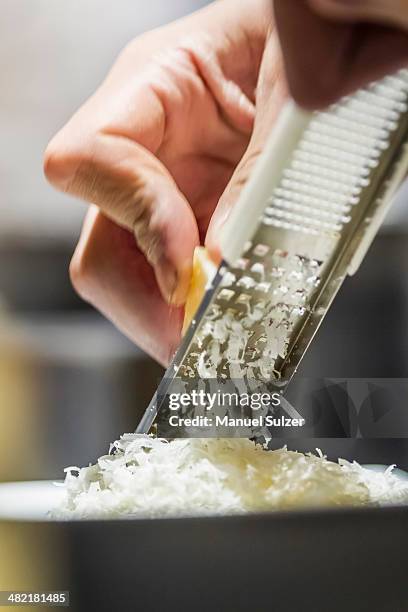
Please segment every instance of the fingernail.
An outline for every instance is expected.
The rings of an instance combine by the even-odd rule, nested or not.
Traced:
[[[178,281],[178,276],[175,268],[165,256],[161,256],[155,267],[156,278],[162,294],[167,303],[172,303],[172,299],[177,287]]]
[[[190,286],[192,270],[192,263],[187,262],[178,270],[177,277],[176,285],[174,290],[170,299],[170,303],[175,306],[181,306],[185,304]]]
[[[191,264],[187,264],[177,271],[174,265],[163,255],[155,268],[156,272],[156,277],[163,296],[167,303],[174,306],[182,306],[186,301],[190,283],[192,269]]]

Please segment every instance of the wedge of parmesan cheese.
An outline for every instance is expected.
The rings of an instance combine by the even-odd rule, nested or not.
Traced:
[[[59,518],[98,518],[183,516],[232,514],[298,508],[332,506],[377,505],[408,502],[408,483],[393,474],[391,468],[383,473],[374,473],[356,464],[342,460],[338,463],[330,462],[323,456],[289,451],[285,448],[271,452],[246,439],[223,439],[177,440],[170,442],[152,437],[132,434],[126,434],[111,447],[112,454],[100,458],[96,465],[83,468],[67,468],[63,504],[52,513]]]

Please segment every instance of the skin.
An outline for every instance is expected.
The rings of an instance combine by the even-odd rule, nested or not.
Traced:
[[[214,258],[219,258],[218,243],[222,227],[245,184],[287,96],[286,77],[295,100],[309,108],[319,108],[365,83],[408,62],[408,0],[289,0],[275,0],[275,18],[270,0],[240,0],[238,12],[236,0],[219,0],[200,12],[135,39],[126,47],[102,85],[48,145],[43,166],[47,177],[56,188],[91,203],[71,266],[71,279],[79,294],[113,321],[125,334],[162,364],[167,365],[180,340],[184,304],[189,284],[194,247],[206,243]]]
[[[301,106],[311,109],[322,108],[356,89],[397,70],[408,64],[408,0],[275,0],[275,17],[280,36],[286,72],[292,95]]]
[[[269,0],[242,0],[242,10],[237,13],[235,0],[223,0],[187,18],[136,39],[126,48],[97,92],[53,139],[45,153],[45,173],[54,187],[92,203],[71,266],[72,282],[82,297],[97,307],[136,343],[161,363],[167,364],[180,340],[184,303],[189,284],[194,247],[206,241],[216,258],[219,231],[237,194],[247,179],[286,95],[282,74],[282,68]]]

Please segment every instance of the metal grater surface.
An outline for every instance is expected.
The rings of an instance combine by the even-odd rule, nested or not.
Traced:
[[[148,432],[160,406],[160,398],[170,391],[174,379],[183,380],[187,386],[198,379],[241,379],[262,381],[284,391],[345,277],[356,269],[379,225],[392,194],[406,173],[408,71],[404,70],[343,99],[325,112],[314,113],[295,147],[277,185],[263,205],[263,212],[253,237],[243,248],[241,256],[233,265],[223,262],[176,356],[137,431]]]

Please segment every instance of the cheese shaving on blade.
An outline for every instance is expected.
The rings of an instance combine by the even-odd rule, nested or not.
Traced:
[[[338,464],[329,461],[322,455],[304,454],[283,449],[270,451],[246,439],[195,439],[168,441],[144,435],[126,434],[113,445],[113,454],[101,457],[95,465],[84,468],[66,468],[65,497],[60,507],[52,511],[55,518],[100,518],[223,515],[284,509],[329,506],[384,504],[408,502],[408,483],[394,475],[390,469],[383,473],[374,473],[356,464],[342,461]]]

